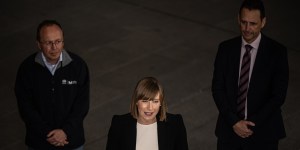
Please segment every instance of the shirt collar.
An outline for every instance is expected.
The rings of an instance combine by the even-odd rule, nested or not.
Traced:
[[[246,47],[244,46],[247,45],[247,44],[252,46],[253,48],[253,49],[257,50],[258,49],[261,38],[261,33],[259,33],[258,37],[251,43],[247,43],[244,39],[243,37],[242,40],[242,47]]]
[[[43,62],[47,65],[56,65],[60,62],[62,61],[62,53],[61,51],[60,56],[58,62],[56,64],[52,64],[48,62],[44,54],[42,52],[42,56]]]
[[[63,67],[69,64],[72,60],[71,56],[70,56],[66,50],[62,50],[62,54],[61,52],[59,62],[61,61],[62,63],[62,67]],[[35,58],[35,62],[36,62],[41,65],[44,66],[45,66],[45,63],[43,59],[45,58],[43,58],[43,54],[40,50],[40,52],[38,52]]]

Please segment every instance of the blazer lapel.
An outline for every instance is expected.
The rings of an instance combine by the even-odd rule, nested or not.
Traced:
[[[161,121],[158,121],[157,124],[158,140],[159,149],[162,150],[167,150],[168,141],[166,140],[168,139],[167,136],[167,132],[166,123]]]
[[[137,122],[136,119],[131,119],[129,122],[128,126],[129,124],[129,126],[128,130],[125,133],[127,134],[123,136],[126,138],[124,140],[128,141],[128,150],[135,150],[136,148],[136,126]]]

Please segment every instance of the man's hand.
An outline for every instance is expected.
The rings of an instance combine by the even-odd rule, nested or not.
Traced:
[[[47,140],[49,143],[55,146],[63,146],[67,144],[68,144],[67,137],[67,136],[63,130],[59,129],[55,129],[55,130],[50,131],[47,136],[48,137]]]
[[[247,127],[250,126],[255,126],[255,124],[253,122],[244,120],[240,120],[242,121],[237,122],[233,127],[234,132],[239,136],[243,138],[246,138],[252,135],[253,133],[254,132]]]

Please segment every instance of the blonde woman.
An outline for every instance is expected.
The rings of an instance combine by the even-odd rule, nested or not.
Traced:
[[[117,115],[113,116],[110,129],[108,135],[108,139],[106,147],[106,150],[175,150],[188,150],[187,136],[185,126],[182,117],[178,113],[177,115],[166,113],[167,109],[162,86],[161,85],[158,80],[153,77],[145,77],[138,82],[134,91],[131,102],[130,109],[130,113],[122,115]]]

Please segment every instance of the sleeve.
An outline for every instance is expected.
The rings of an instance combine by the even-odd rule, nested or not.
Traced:
[[[79,80],[79,86],[76,95],[76,99],[72,105],[72,111],[69,115],[62,128],[66,133],[69,140],[69,137],[75,137],[79,135],[73,135],[78,133],[78,131],[82,130],[83,126],[83,121],[87,114],[89,110],[90,88],[90,81],[88,68],[85,62],[81,60],[82,66],[80,71]]]
[[[175,144],[175,149],[178,150],[188,150],[188,146],[187,137],[186,129],[184,124],[182,116],[179,114],[177,115],[176,115],[178,119],[177,118],[178,122],[177,120],[178,124],[177,125],[178,133]]]
[[[107,142],[106,146],[106,150],[118,150],[123,149],[119,147],[120,143],[119,145],[119,139],[117,135],[120,133],[118,130],[119,129],[117,121],[117,116],[113,116],[111,123],[111,124],[108,134]]]
[[[33,92],[33,87],[32,89],[33,84],[31,78],[30,71],[28,71],[28,65],[24,65],[27,64],[23,62],[20,66],[17,73],[15,84],[15,93],[18,105],[20,116],[24,122],[26,126],[26,128],[30,130],[30,132],[33,132],[33,134],[37,135],[44,139],[46,139],[47,135],[51,130],[51,126],[45,121],[43,120],[38,111],[34,103],[33,98],[34,97]]]
[[[212,84],[212,93],[214,101],[218,109],[221,116],[225,118],[225,120],[230,124],[228,125],[232,126],[237,122],[240,120],[237,115],[233,112],[232,112],[228,98],[226,92],[229,89],[226,89],[226,75],[225,77],[226,69],[226,65],[228,65],[227,61],[226,54],[224,50],[225,46],[221,43],[219,46],[217,54],[215,60],[214,64],[214,68]]]

